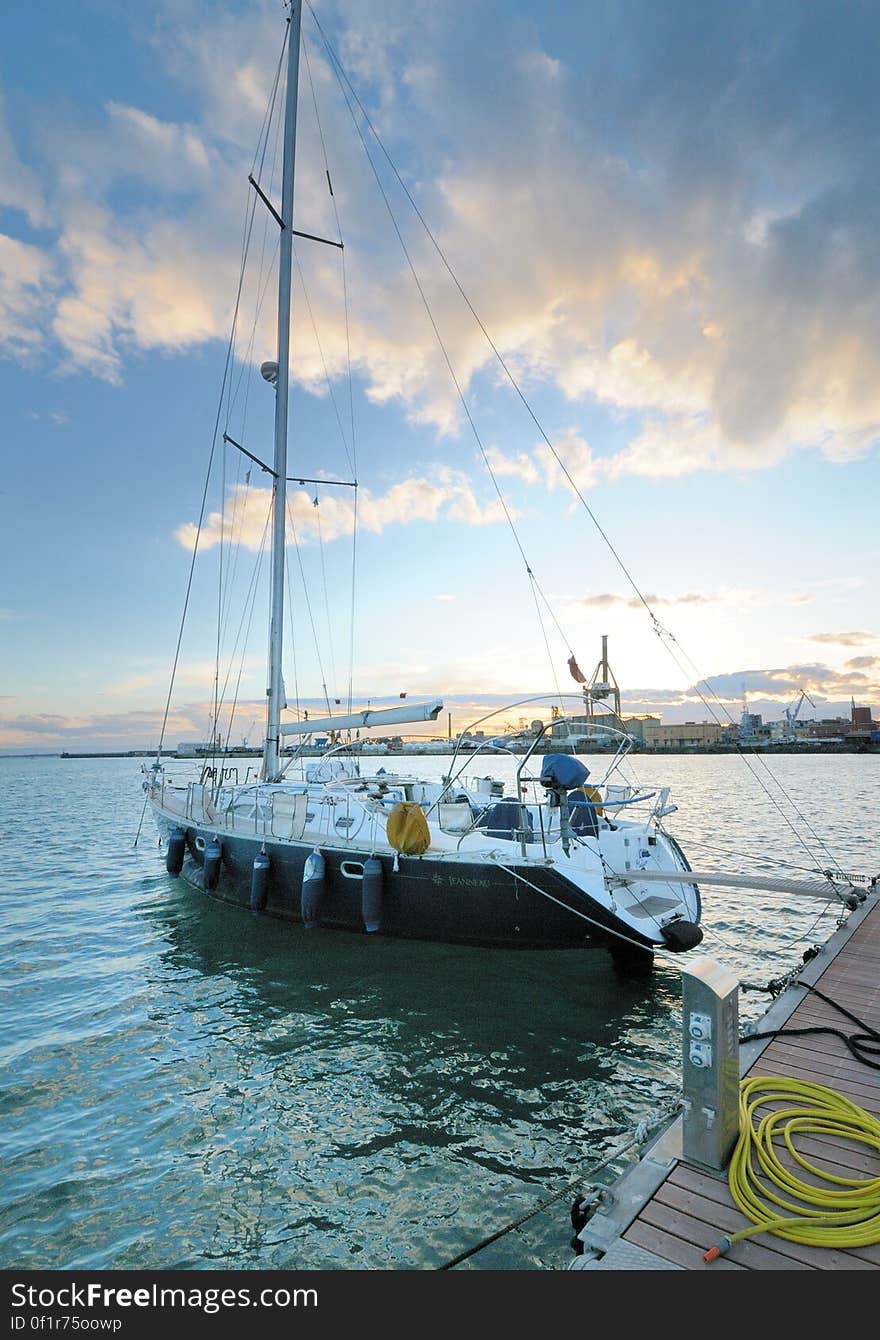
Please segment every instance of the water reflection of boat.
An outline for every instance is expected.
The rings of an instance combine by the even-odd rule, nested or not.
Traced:
[[[637,1053],[640,1045],[628,1042],[629,1035],[661,1029],[665,1015],[673,1016],[679,996],[678,974],[668,967],[643,978],[621,978],[603,956],[549,956],[541,952],[393,941],[350,933],[311,933],[292,925],[281,941],[271,921],[258,917],[241,918],[240,913],[183,882],[172,899],[152,902],[142,910],[167,943],[162,960],[173,973],[193,973],[224,983],[223,1008],[249,1026],[256,1045],[294,1051],[309,1028],[331,1029],[334,1021],[350,1041],[363,1024],[363,1039],[379,1038],[400,1058],[429,1055],[433,1040],[444,1038],[474,1058],[483,1050],[487,1076],[505,1062],[517,1068],[517,1086],[538,1087],[573,1077],[610,1078],[614,1070],[611,1054]]]
[[[396,941],[336,932],[311,934],[291,925],[280,938],[272,922],[217,903],[181,880],[166,898],[151,894],[139,909],[154,949],[147,983],[153,1017],[168,1041],[150,1081],[165,1120],[173,1112],[177,1159],[172,1204],[199,1206],[200,1217],[184,1232],[178,1213],[171,1239],[179,1258],[192,1264],[247,1268],[436,1268],[499,1222],[537,1205],[551,1188],[567,1185],[586,1166],[609,1155],[649,1108],[668,1102],[677,1082],[677,973],[661,965],[649,978],[621,979],[605,956],[554,955]],[[570,1235],[555,1211],[472,1262],[476,1268],[540,1268],[561,1256]]]

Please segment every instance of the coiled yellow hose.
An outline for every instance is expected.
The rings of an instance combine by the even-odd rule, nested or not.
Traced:
[[[726,1252],[732,1244],[765,1231],[803,1245],[840,1249],[864,1246],[880,1241],[880,1176],[860,1179],[837,1176],[811,1163],[795,1148],[794,1137],[799,1134],[844,1137],[880,1152],[880,1120],[832,1090],[817,1084],[777,1077],[758,1077],[741,1081],[739,1098],[740,1134],[729,1165],[729,1186],[736,1205],[754,1225],[722,1239],[703,1255],[707,1262]],[[784,1143],[794,1161],[807,1172],[821,1178],[828,1188],[805,1182],[780,1162],[774,1143]],[[757,1120],[757,1109],[771,1103],[793,1101],[799,1105],[771,1111]]]

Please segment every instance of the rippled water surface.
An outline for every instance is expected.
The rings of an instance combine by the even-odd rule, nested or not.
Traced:
[[[5,1150],[0,1203],[0,1267],[432,1269],[531,1208],[610,1152],[646,1113],[678,1092],[680,975],[676,960],[660,960],[646,981],[620,977],[603,951],[511,952],[419,944],[289,926],[218,904],[166,874],[149,817],[137,847],[133,843],[141,813],[138,760],[0,759],[2,810],[2,1127]],[[747,769],[740,758],[670,756],[638,761],[641,780],[670,784],[680,811],[668,821],[695,868],[735,868],[769,858],[875,872],[879,867],[877,808],[880,756],[776,756]],[[836,926],[836,912],[780,895],[704,890],[704,949],[746,979],[763,981],[797,963],[807,945],[824,941]],[[473,1268],[566,1269],[570,1259],[568,1197],[473,1260]],[[512,778],[514,763],[493,757],[480,770]],[[742,1017],[761,1012],[765,998],[744,995]],[[439,775],[444,761],[427,758],[424,770]]]

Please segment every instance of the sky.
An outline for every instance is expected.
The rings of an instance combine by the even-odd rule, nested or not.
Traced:
[[[290,485],[285,683],[291,710],[444,698],[443,733],[517,699],[577,690],[567,659],[591,676],[605,635],[626,713],[655,712],[665,721],[738,719],[744,705],[773,719],[807,693],[800,717],[848,715],[851,698],[880,712],[878,449],[880,429],[880,164],[876,151],[880,9],[851,0],[745,0],[721,7],[681,0],[552,1],[537,7],[493,0],[315,0],[303,17],[294,226],[345,246],[295,241],[289,465],[308,479],[358,481],[357,496],[346,484]],[[218,684],[232,742],[263,738],[269,586],[259,561],[269,499],[266,474],[215,436],[217,425],[263,461],[272,460],[273,393],[258,368],[276,355],[277,226],[248,184],[249,172],[280,203],[278,115],[265,120],[285,33],[282,0],[148,0],[142,5],[48,3],[8,7],[0,21],[0,544],[0,752],[155,748],[207,737]],[[168,690],[191,569],[192,578],[173,691]],[[248,256],[227,367],[245,238]],[[499,718],[514,724],[535,714],[527,705]]]

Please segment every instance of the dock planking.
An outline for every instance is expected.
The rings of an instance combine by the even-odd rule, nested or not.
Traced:
[[[630,1204],[630,1221],[621,1224],[618,1242],[651,1254],[658,1268],[717,1271],[722,1270],[880,1270],[880,1244],[848,1249],[829,1249],[806,1246],[766,1233],[735,1243],[724,1256],[707,1265],[702,1253],[723,1235],[736,1233],[751,1224],[733,1201],[726,1174],[697,1167],[681,1158],[680,1118],[645,1154],[638,1169],[621,1177],[613,1205]],[[870,1113],[880,1116],[880,1071],[858,1061],[841,1038],[825,1033],[801,1034],[791,1031],[801,1028],[830,1028],[848,1036],[863,1030],[814,992],[796,984],[778,999],[752,1031],[781,1030],[769,1040],[746,1040],[740,1048],[741,1076],[775,1076],[816,1083],[840,1093]],[[800,982],[810,984],[864,1022],[869,1028],[880,1031],[880,894],[874,892],[800,974]],[[834,1176],[862,1178],[879,1175],[880,1155],[840,1136],[813,1134],[798,1141],[798,1151],[818,1168]],[[607,1254],[594,1261],[578,1259],[577,1266],[587,1269],[625,1269],[626,1252],[606,1242]],[[783,1147],[778,1156],[806,1183],[821,1184],[821,1177],[799,1166]],[[655,1176],[653,1187],[640,1199],[637,1189],[646,1182],[639,1169],[650,1164],[666,1174]],[[635,1192],[627,1196],[625,1185],[628,1181]]]

